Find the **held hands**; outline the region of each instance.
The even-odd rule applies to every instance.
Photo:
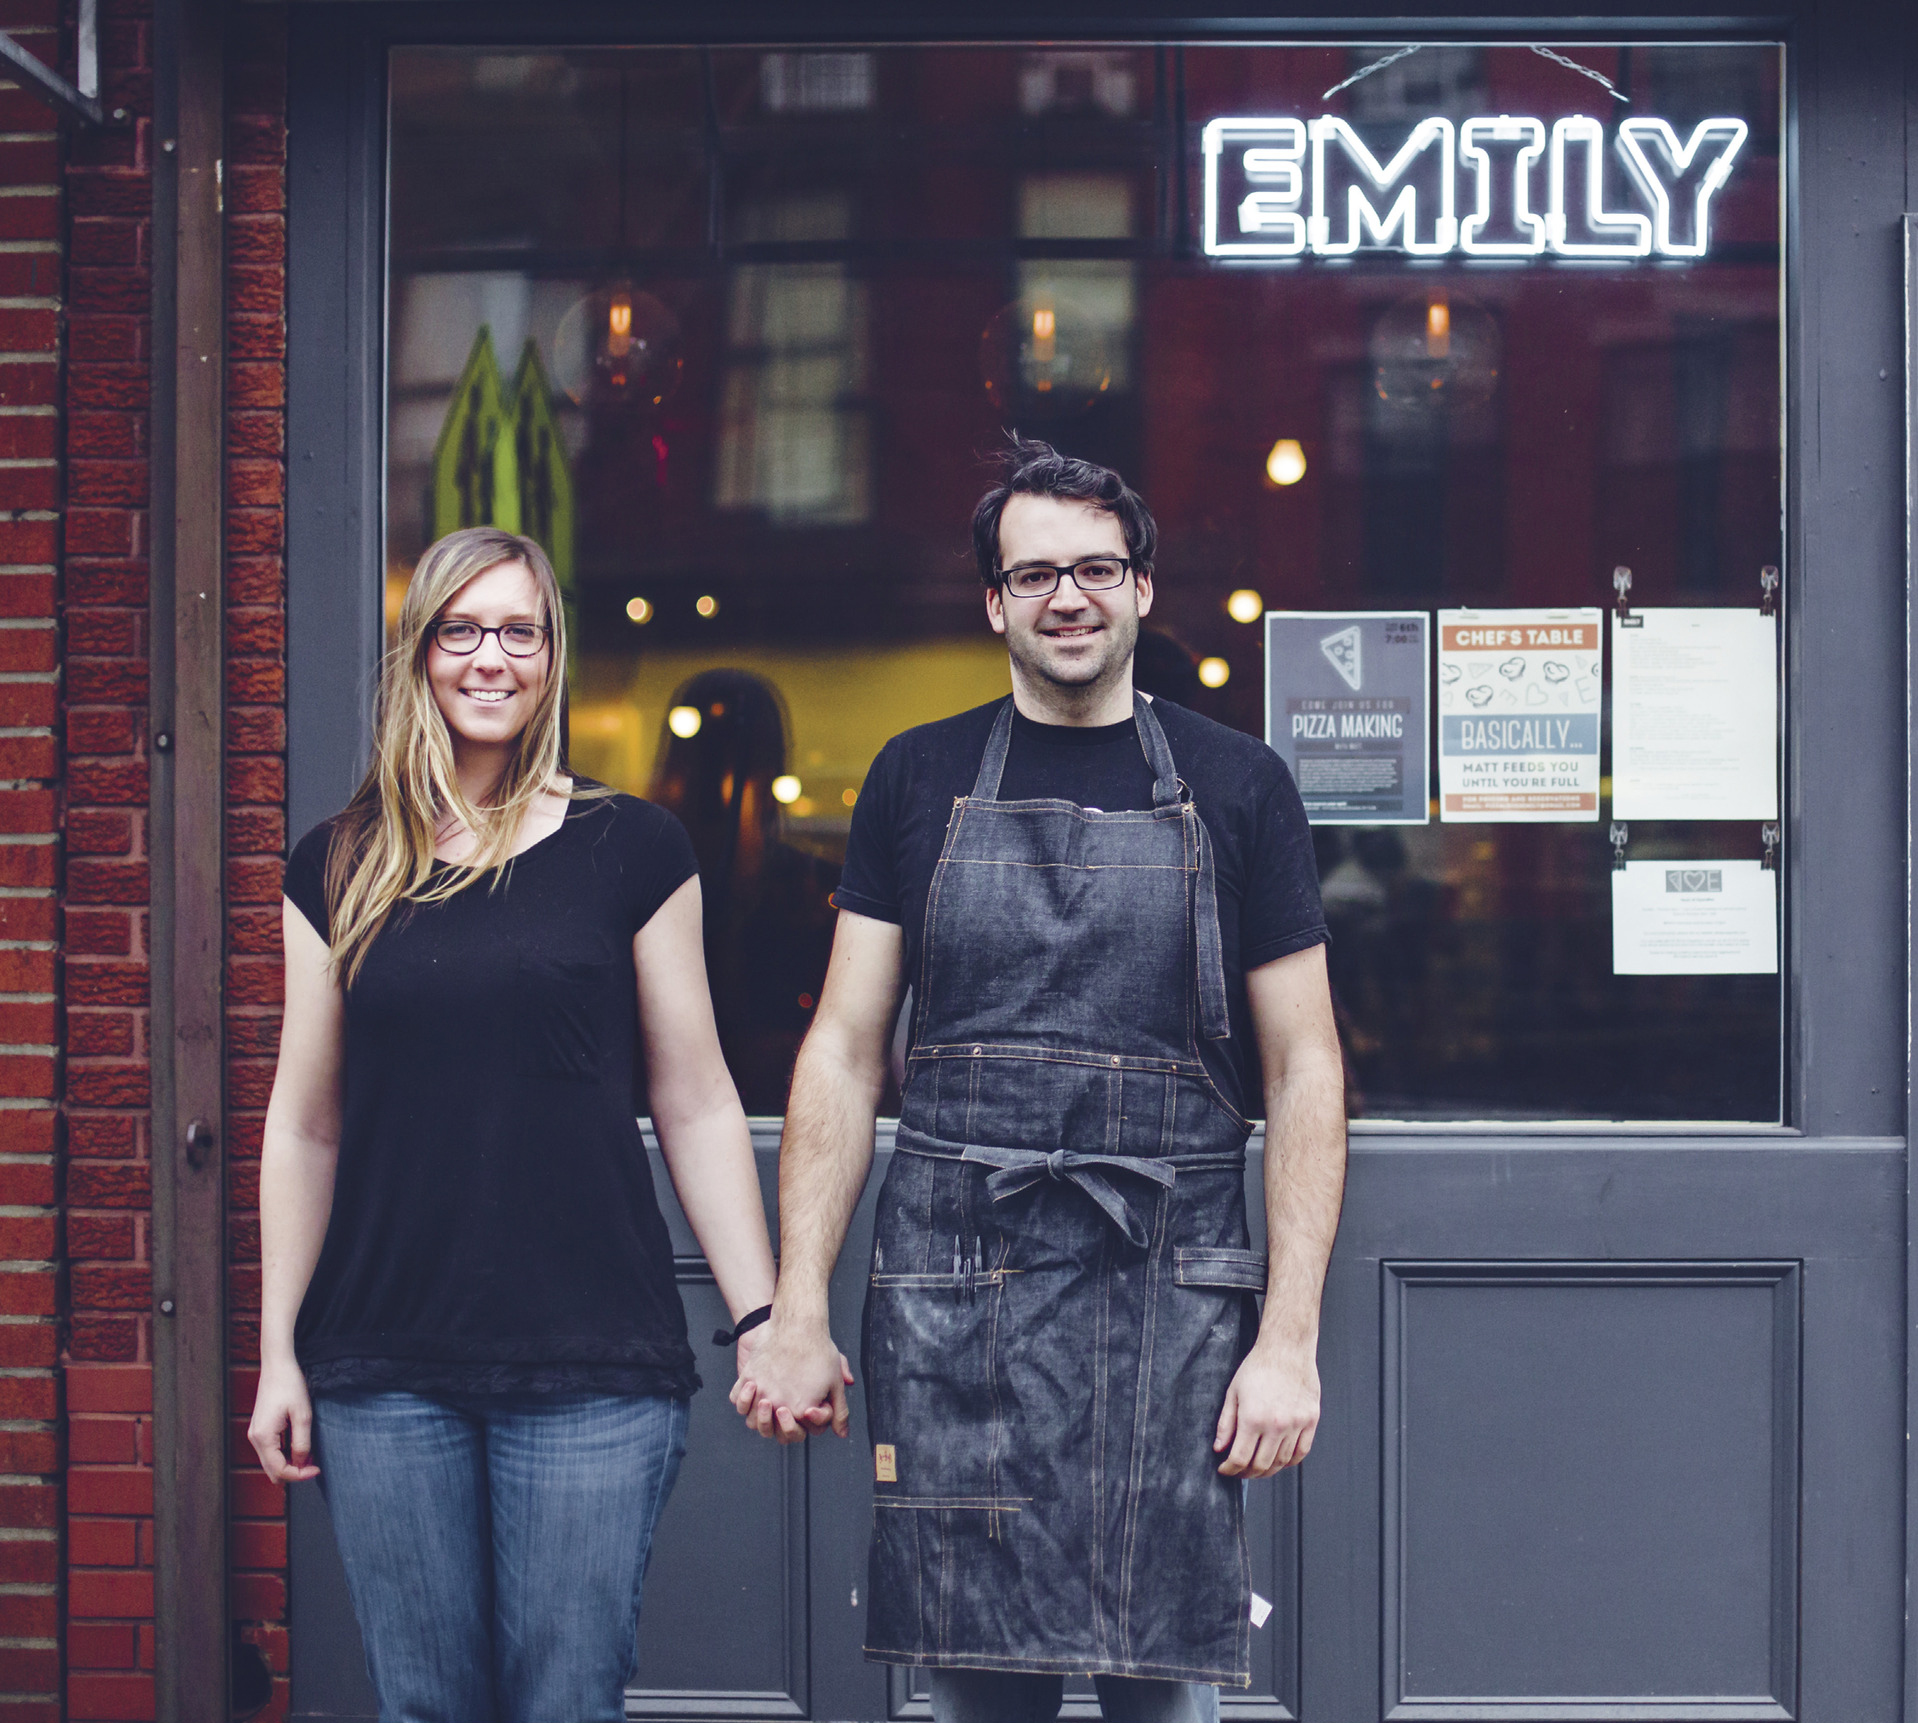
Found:
[[[1320,1415],[1320,1383],[1313,1345],[1271,1341],[1262,1338],[1245,1358],[1228,1387],[1215,1438],[1214,1451],[1227,1454],[1217,1470],[1223,1475],[1260,1479],[1303,1460],[1310,1451]]]
[[[776,1313],[768,1322],[742,1336],[737,1349],[738,1378],[728,1399],[756,1433],[784,1444],[798,1443],[829,1425],[843,1439],[850,1429],[846,1388],[855,1381],[845,1356],[838,1351],[824,1325],[804,1325]]]
[[[321,1468],[311,1463],[312,1410],[305,1379],[297,1364],[287,1362],[262,1366],[248,1437],[268,1478],[278,1484],[317,1478]],[[283,1431],[288,1436],[283,1450]]]

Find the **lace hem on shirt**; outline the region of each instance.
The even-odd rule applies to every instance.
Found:
[[[399,1391],[419,1393],[485,1394],[551,1394],[574,1393],[637,1395],[688,1398],[701,1384],[697,1373],[636,1364],[593,1362],[458,1362],[375,1357],[317,1360],[304,1368],[310,1393]]]

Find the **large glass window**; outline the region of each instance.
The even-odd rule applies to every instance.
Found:
[[[1609,607],[1623,566],[1633,607],[1758,608],[1761,568],[1781,563],[1781,49],[1767,45],[1502,44],[1386,51],[1368,46],[399,49],[391,58],[388,602],[434,535],[482,519],[531,531],[554,552],[578,623],[571,739],[575,768],[675,808],[701,855],[711,968],[725,1044],[749,1111],[778,1112],[830,948],[832,890],[863,774],[889,735],[1003,694],[1005,652],[986,627],[966,531],[986,452],[1012,425],[1121,468],[1149,500],[1163,532],[1156,606],[1140,672],[1148,687],[1247,732],[1265,733],[1262,612]],[[1776,974],[1614,974],[1609,698],[1598,817],[1550,824],[1430,823],[1315,828],[1355,1110],[1391,1118],[1778,1119],[1782,994]],[[1631,859],[1753,860],[1765,853],[1759,822],[1631,822]],[[1272,121],[1264,140],[1208,157],[1210,121]]]

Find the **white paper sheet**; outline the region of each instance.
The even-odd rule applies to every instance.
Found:
[[[1441,610],[1438,614],[1440,808],[1444,822],[1488,823],[1596,821],[1600,815],[1599,731],[1602,706],[1602,613],[1596,608],[1573,609]]]
[[[1613,965],[1615,974],[1770,974],[1778,972],[1777,873],[1752,860],[1636,861],[1613,873]]]
[[[1640,611],[1625,621],[1612,617],[1613,677],[1613,817],[1622,820],[1772,820],[1778,815],[1777,672],[1776,619],[1752,609],[1671,608]]]

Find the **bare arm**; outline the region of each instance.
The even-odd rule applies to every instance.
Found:
[[[289,899],[283,902],[285,1001],[277,1069],[264,1126],[260,1187],[262,1255],[261,1374],[248,1436],[268,1477],[281,1482],[316,1477],[319,1469],[311,1464],[311,1405],[294,1350],[294,1324],[321,1250],[331,1208],[341,1125],[343,1061],[343,1003],[326,944]]]
[[[903,937],[900,927],[842,910],[817,1014],[798,1056],[782,1142],[780,1176],[781,1263],[772,1320],[748,1381],[744,1375],[733,1402],[761,1434],[792,1441],[805,1435],[800,1420],[819,1425],[828,1406],[836,1434],[846,1435],[849,1417],[844,1389],[851,1376],[831,1336],[828,1306],[829,1280],[872,1163],[877,1110],[885,1081],[891,1035],[903,988]]]
[[[647,1063],[652,1119],[675,1190],[733,1319],[771,1301],[774,1282],[773,1260],[748,1127],[717,1036],[704,962],[700,884],[696,877],[687,880],[634,937],[641,1027]],[[758,1343],[759,1329],[740,1340],[741,1359]]]
[[[1342,1206],[1346,1149],[1342,1065],[1327,983],[1324,946],[1316,946],[1261,966],[1246,975],[1248,995],[1262,1062],[1267,1125],[1264,1181],[1269,1257],[1267,1296],[1258,1339],[1230,1385],[1214,1448],[1226,1454],[1221,1473],[1263,1478],[1309,1453],[1319,1418],[1320,1388],[1316,1356],[1322,1288]]]

